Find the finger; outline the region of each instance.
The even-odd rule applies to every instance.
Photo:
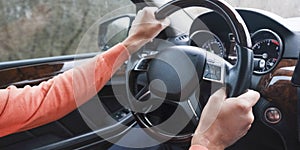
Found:
[[[154,12],[159,9],[156,7],[145,7],[144,10],[146,10]]]
[[[162,20],[158,20],[161,21],[162,25],[163,23],[164,28],[165,28],[171,24],[169,23],[171,23],[169,18],[166,18]]]
[[[247,131],[251,129],[252,125],[253,124],[249,124],[246,128]]]
[[[149,15],[153,17],[151,18],[155,18],[155,11],[159,8],[153,7],[145,7],[143,10],[143,13],[144,11],[145,15]]]
[[[259,99],[260,98],[260,94],[257,92],[252,90],[248,90],[247,92],[243,94],[236,98],[239,100],[246,101],[248,102],[248,106],[251,107],[255,105]]]
[[[208,101],[208,102],[203,110],[198,128],[196,130],[197,133],[202,133],[206,132],[217,118],[221,109],[225,99],[226,99],[226,90],[223,88],[221,88],[212,95],[211,96]]]
[[[146,7],[143,9],[146,13],[147,12],[153,16],[154,19],[155,17],[155,11],[159,10],[158,9],[157,7]],[[166,18],[165,19],[157,20],[160,22],[165,26],[169,26],[170,24],[170,19]]]
[[[244,127],[240,128],[241,132],[244,132],[245,134],[243,134],[243,136],[250,130],[252,126],[252,123],[249,122],[245,124]]]
[[[218,90],[210,96],[209,100],[221,100],[219,99],[224,100],[225,100],[227,96],[226,93],[226,89],[224,88],[222,88]]]

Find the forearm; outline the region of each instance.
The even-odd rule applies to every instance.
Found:
[[[32,87],[28,86],[19,89],[13,86],[0,90],[0,136],[4,136],[8,134],[33,128],[50,122],[59,119],[75,109],[79,106],[84,103],[97,93],[106,83],[110,79],[112,75],[127,59],[129,55],[125,47],[121,43],[110,50],[97,56],[86,62],[62,74],[57,76],[52,79],[42,83],[40,85]]]
[[[78,106],[84,103],[97,93],[106,83],[110,79],[112,75],[128,58],[130,54],[134,53],[146,43],[150,41],[160,33],[165,27],[169,25],[169,20],[167,19],[159,21],[155,19],[154,13],[158,8],[145,8],[144,10],[139,12],[133,22],[127,39],[123,43],[116,46],[110,50],[96,57],[84,64],[82,64],[73,69],[66,72],[46,82],[42,83],[38,86],[32,87],[27,86],[27,87],[20,89],[12,86],[4,90],[0,90],[0,136],[3,136],[15,132],[29,129],[58,119],[75,109]]]

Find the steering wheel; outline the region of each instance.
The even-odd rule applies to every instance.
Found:
[[[126,83],[127,93],[131,109],[139,125],[143,127],[152,135],[161,139],[180,141],[190,139],[198,123],[203,105],[199,104],[200,86],[203,80],[207,80],[213,82],[226,86],[228,96],[232,97],[240,95],[248,89],[250,85],[251,76],[253,71],[253,52],[249,49],[251,46],[251,39],[247,28],[243,20],[236,10],[224,1],[218,0],[174,0],[160,7],[155,14],[157,19],[164,19],[178,10],[189,7],[202,7],[210,9],[220,15],[226,20],[234,35],[236,44],[237,58],[236,64],[232,65],[224,59],[203,49],[193,46],[170,46],[156,53],[142,58],[136,54],[132,55],[127,64],[126,77]],[[208,71],[214,71],[218,76],[202,76]]]

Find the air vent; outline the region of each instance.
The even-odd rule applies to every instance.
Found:
[[[188,39],[188,35],[184,35],[180,36],[176,38],[175,37],[175,41],[179,41],[177,42],[182,41],[183,41],[187,39]]]
[[[187,35],[182,35],[178,36],[172,39],[169,40],[173,42],[175,43],[173,44],[180,45],[188,45],[189,41],[189,36]]]

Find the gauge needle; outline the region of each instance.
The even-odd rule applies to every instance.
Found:
[[[254,54],[254,57],[263,57],[261,58],[265,59],[269,57],[267,53],[263,53],[265,54]]]
[[[208,51],[213,53],[213,51],[211,45],[212,44],[208,44],[209,49],[208,50]]]
[[[263,57],[263,55],[261,54],[254,54],[254,57]]]

